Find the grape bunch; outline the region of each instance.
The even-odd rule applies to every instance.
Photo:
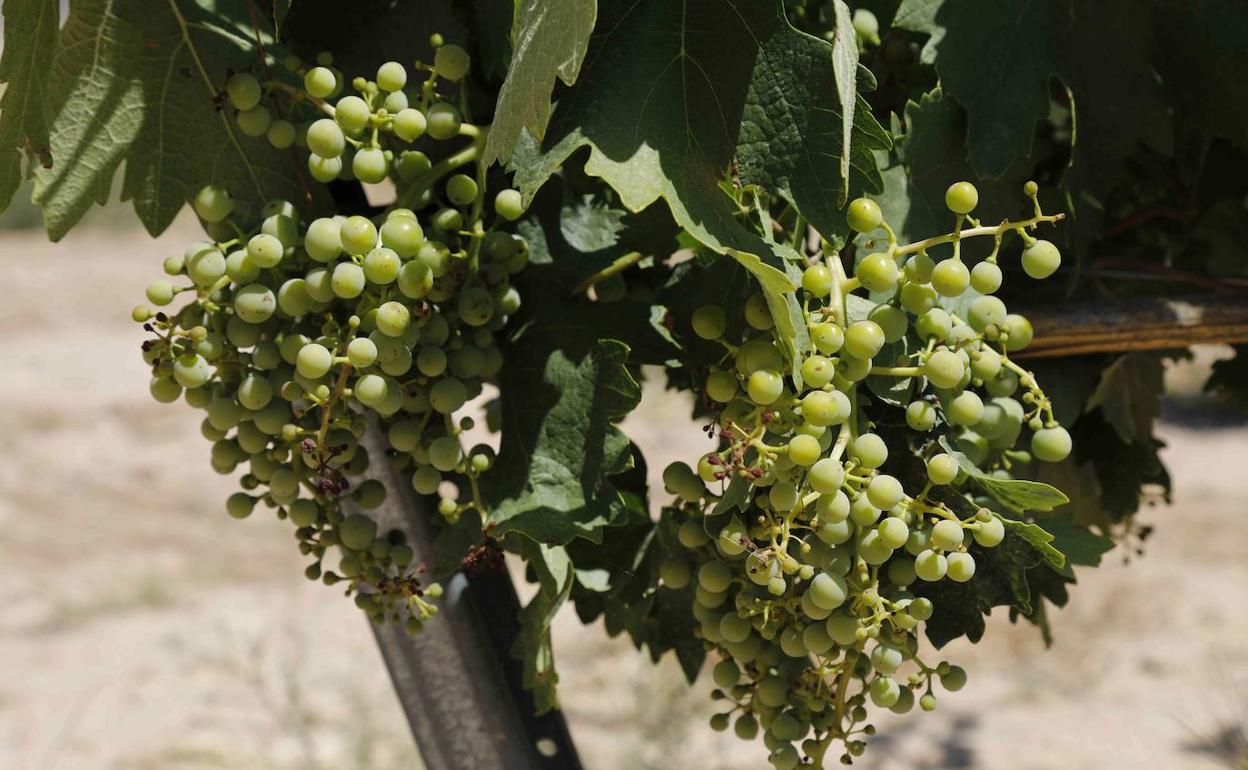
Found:
[[[422,136],[439,142],[467,136],[473,143],[440,163],[453,166],[474,159],[484,144],[486,129],[465,121],[459,109],[439,91],[439,83],[459,83],[471,70],[468,52],[433,35],[434,64],[415,63],[416,70],[429,72],[422,82],[409,81],[409,71],[401,62],[389,61],[379,67],[373,80],[358,76],[349,82],[354,94],[342,95],[348,86],[343,74],[332,67],[333,55],[321,52],[316,65],[308,68],[295,56],[284,59],[285,74],[302,78],[297,85],[277,76],[263,83],[247,71],[231,75],[224,92],[235,113],[240,130],[251,136],[264,136],[279,150],[295,145],[308,150],[307,166],[311,176],[322,184],[338,179],[375,184],[391,178],[410,187],[404,192],[403,205],[423,209],[433,198],[434,190],[421,180],[429,178],[433,164],[426,153],[411,147]],[[460,230],[465,220],[462,208],[478,199],[483,179],[457,173],[446,180],[445,194],[448,204],[434,212],[430,221],[443,230]],[[514,189],[504,189],[495,196],[494,207],[499,216],[515,220],[522,212],[521,195]],[[267,90],[277,107],[297,122],[283,118],[273,119],[269,108],[262,103]]]
[[[1035,378],[1010,357],[1031,342],[1032,326],[995,296],[1003,280],[997,257],[1004,237],[1013,232],[1023,239],[1022,268],[1032,278],[1049,277],[1061,263],[1058,249],[1030,232],[1062,216],[1042,214],[1033,182],[1024,187],[1036,210],[1030,219],[985,227],[971,216],[979,198],[973,185],[963,182],[951,186],[945,199],[956,220],[952,233],[902,246],[872,200],[859,198],[848,206],[848,223],[861,234],[883,231],[888,245],[859,258],[851,278],[838,258],[813,259],[802,275],[797,304],[804,309],[811,349],[788,361],[764,295],[753,295],[743,305],[744,332],[729,340],[730,318],[720,305],[701,306],[688,319],[696,336],[723,344],[724,356],[702,381],[707,403],[714,406],[718,448],[690,464],[668,465],[662,479],[677,501],[663,512],[675,526],[680,549],[661,565],[661,581],[672,590],[695,585],[693,610],[701,639],[721,657],[713,670],[716,698],[732,707],[713,716],[712,726],[750,740],[762,732],[773,767],[822,766],[831,746],[840,744],[846,765],[862,752],[873,730],[867,704],[897,712],[935,709],[937,686],[956,692],[967,680],[962,668],[921,656],[918,631],[941,608],[922,595],[926,585],[974,580],[977,552],[1002,544],[1011,523],[971,488],[970,473],[981,472],[1007,477],[1034,460],[1059,461],[1071,451],[1071,441]],[[992,254],[970,268],[962,260],[961,240],[978,236],[994,237]],[[868,377],[901,384],[903,396],[891,404],[866,385]],[[929,251],[949,243],[953,254],[937,262]]]
[[[212,444],[211,467],[224,475],[242,468],[241,489],[225,502],[229,515],[245,519],[260,502],[294,525],[300,551],[313,559],[305,575],[330,585],[342,583],[375,622],[400,622],[415,633],[434,612],[439,586],[422,581],[423,567],[400,531],[382,532],[367,511],[381,505],[388,491],[380,481],[364,477],[371,462],[389,462],[406,471],[416,492],[439,496],[438,512],[453,523],[468,509],[484,510],[477,481],[495,462],[489,446],[465,447],[462,434],[474,424],[460,409],[500,372],[504,360],[496,339],[522,301],[510,278],[528,264],[528,245],[506,227],[521,214],[519,193],[505,188],[495,197],[495,212],[484,212],[484,169],[478,162],[475,176],[456,172],[478,157],[461,149],[410,177],[385,154],[382,174],[397,174],[399,202],[374,219],[359,215],[305,218],[290,201],[271,201],[259,212],[239,212],[227,190],[204,186],[191,201],[209,238],[164,261],[165,278],[151,283],[133,316],[153,336],[143,343],[143,359],[152,366],[151,395],[163,403],[181,399],[206,413],[200,431]],[[235,74],[227,90],[243,125],[258,106],[259,85]],[[377,73],[393,108],[402,96],[403,68],[390,62]],[[379,124],[361,141],[331,120],[337,141],[354,147],[357,172],[361,154],[378,140]],[[373,424],[386,433],[387,457],[372,457],[360,440]],[[468,63],[440,48],[438,74],[461,78]],[[367,118],[398,133],[400,124],[381,107]],[[325,93],[323,67],[307,74],[310,92]],[[342,161],[339,154],[311,156],[310,168]],[[456,114],[456,133],[476,137],[486,130],[460,123]],[[351,102],[343,98],[335,111],[338,122],[346,120]],[[379,94],[377,83],[358,81],[367,93]]]

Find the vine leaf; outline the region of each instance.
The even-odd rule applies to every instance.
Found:
[[[295,155],[274,150],[263,140],[243,136],[228,113],[218,109],[215,100],[229,70],[244,70],[255,61],[253,34],[243,0],[223,0],[207,7],[184,0],[85,0],[73,4],[60,36],[60,44],[50,73],[48,107],[52,167],[36,170],[34,199],[42,208],[51,239],[61,239],[93,203],[106,200],[119,165],[126,161],[120,198],[133,201],[137,215],[151,235],[161,233],[200,187],[212,183],[228,189],[244,209],[279,196],[318,209],[323,198],[310,198],[295,181]]]
[[[1018,513],[1033,511],[1046,512],[1069,502],[1069,498],[1058,489],[1045,483],[1022,479],[1002,479],[983,472],[964,454],[954,450],[943,437],[940,442],[943,448],[957,460],[962,470],[969,476],[986,492],[1008,509]]]
[[[1159,394],[1163,392],[1163,368],[1158,357],[1139,353],[1123,355],[1103,371],[1100,382],[1088,400],[1085,412],[1100,408],[1105,419],[1127,444],[1150,436],[1154,419],[1160,414]]]
[[[513,52],[506,79],[499,93],[494,119],[482,158],[487,165],[495,160],[508,161],[523,131],[538,139],[543,138],[550,116],[551,98],[557,77],[569,86],[575,82],[587,49],[597,14],[597,0],[523,0],[518,5],[513,23]]]
[[[7,208],[22,180],[22,154],[41,165],[50,164],[48,123],[44,110],[48,101],[46,76],[51,67],[56,50],[59,17],[57,0],[9,0],[3,4],[3,48],[0,54],[0,81],[8,84],[0,101],[0,212]]]
[[[759,278],[785,344],[797,345],[783,334],[792,309],[782,295],[794,291],[793,283],[776,267],[786,249],[767,243],[742,224],[728,184],[720,184],[736,161],[740,183],[789,197],[810,222],[827,234],[845,231],[838,203],[847,191],[880,187],[872,149],[887,147],[889,139],[856,94],[850,104],[841,104],[837,83],[837,60],[843,69],[847,53],[832,44],[794,30],[784,17],[782,4],[728,0],[694,0],[684,3],[612,0],[600,4],[600,18],[578,80],[560,100],[541,145],[529,135],[521,138],[511,159],[517,185],[530,199],[575,151],[589,147],[586,173],[602,178],[618,192],[625,207],[638,212],[662,197],[680,225],[705,246],[738,259]],[[853,116],[848,180],[842,179],[845,116]],[[672,30],[672,34],[654,35],[654,29]]]
[[[543,713],[557,707],[557,675],[550,629],[555,616],[571,594],[576,577],[572,562],[563,546],[552,547],[518,537],[518,549],[520,554],[537,575],[539,587],[537,593],[519,613],[520,631],[512,647],[511,654],[523,662],[523,684],[533,695],[537,713]]]

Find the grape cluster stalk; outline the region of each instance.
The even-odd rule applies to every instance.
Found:
[[[720,305],[700,306],[688,320],[696,336],[722,344],[725,356],[701,380],[707,403],[714,406],[718,447],[693,464],[672,463],[662,477],[676,500],[663,514],[675,525],[680,550],[661,565],[661,580],[671,590],[695,585],[693,610],[701,640],[721,659],[713,668],[714,698],[730,707],[712,716],[711,726],[753,740],[760,732],[776,770],[822,765],[833,746],[841,746],[841,762],[851,764],[874,731],[867,705],[900,713],[937,708],[937,685],[950,692],[963,688],[967,674],[958,666],[926,659],[917,634],[942,608],[924,595],[926,586],[975,580],[977,554],[995,548],[1009,536],[1010,523],[971,484],[972,472],[1008,477],[1037,460],[1056,463],[1070,454],[1071,440],[1034,376],[1010,358],[1032,341],[1032,326],[995,296],[1003,280],[997,256],[1007,235],[1022,237],[1022,270],[1034,280],[1051,276],[1061,264],[1058,248],[1031,233],[1063,216],[1043,214],[1032,182],[1023,188],[1035,211],[1024,220],[984,226],[972,216],[979,194],[971,183],[958,182],[945,195],[956,224],[950,233],[903,245],[869,198],[851,201],[847,221],[859,234],[884,233],[865,245],[881,247],[859,259],[850,277],[838,255],[816,258],[805,268],[798,293],[812,347],[797,363],[786,359],[765,297],[755,294],[742,307],[744,332],[729,340],[730,318]],[[994,238],[991,255],[968,268],[960,244],[974,237]],[[869,377],[900,383],[908,396],[891,405],[866,386]],[[929,250],[948,244],[953,255],[936,262]]]
[[[374,80],[353,79],[358,96],[343,96],[332,106],[323,100],[342,91],[345,83],[324,54],[312,69],[290,60],[287,69],[303,73],[304,90],[238,73],[224,88],[242,130],[281,147],[297,143],[310,149],[309,171],[320,182],[353,177],[366,181],[396,180],[401,199],[382,215],[305,218],[290,201],[271,201],[259,212],[237,211],[229,191],[206,185],[191,201],[209,238],[164,261],[166,277],[147,286],[147,304],[134,307],[133,316],[152,336],[142,344],[144,360],[152,366],[151,395],[160,402],[182,401],[206,412],[200,431],[212,443],[211,466],[222,475],[244,468],[240,490],[225,501],[228,515],[245,519],[262,503],[293,524],[300,552],[312,558],[305,576],[332,585],[341,583],[373,621],[400,623],[414,633],[434,614],[441,587],[429,581],[401,531],[381,532],[368,511],[382,504],[388,491],[380,481],[364,477],[371,462],[386,462],[406,471],[417,493],[440,495],[438,510],[450,522],[472,509],[485,513],[478,479],[495,463],[489,446],[464,447],[463,434],[474,422],[460,411],[503,367],[497,337],[522,301],[510,279],[528,263],[527,244],[507,227],[523,213],[519,192],[501,189],[487,213],[484,166],[477,161],[473,175],[458,170],[476,161],[486,128],[468,124],[438,96],[438,79],[460,80],[468,69],[467,53],[455,46],[440,45],[428,79],[409,89],[406,68],[395,61],[381,65]],[[468,137],[469,144],[434,164],[421,151],[401,149],[426,132],[437,141]],[[290,116],[309,106],[318,115],[298,125],[273,119],[261,101],[266,92],[280,96]],[[387,434],[390,452],[373,458],[359,440],[374,425]]]

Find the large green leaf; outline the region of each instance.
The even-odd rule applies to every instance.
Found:
[[[22,180],[22,155],[40,164],[48,164],[48,125],[45,110],[48,101],[46,77],[55,55],[59,16],[57,0],[7,0],[3,6],[3,48],[0,54],[0,82],[7,83],[0,105],[0,212],[7,208]]]
[[[1023,479],[1008,479],[998,478],[981,470],[964,454],[955,450],[942,438],[941,443],[947,452],[956,458],[962,470],[981,488],[1009,510],[1018,513],[1033,511],[1046,512],[1069,502],[1067,496],[1058,489],[1045,483]]]
[[[228,189],[245,208],[279,196],[306,206],[312,196],[296,182],[298,158],[292,153],[275,151],[266,141],[242,136],[229,112],[218,108],[216,100],[230,70],[241,71],[258,64],[244,0],[194,3],[189,0],[86,0],[74,3],[60,35],[60,44],[51,73],[47,113],[50,124],[51,167],[37,170],[34,198],[42,206],[50,237],[60,239],[95,202],[106,200],[117,168],[125,161],[121,198],[132,201],[142,224],[154,235],[164,230],[191,196],[203,185],[213,183]]]
[[[847,105],[839,102],[838,71],[844,76],[845,50],[792,29],[778,3],[708,0],[683,3],[611,1],[601,5],[599,23],[578,81],[560,101],[541,146],[529,138],[519,143],[511,160],[519,186],[530,199],[575,151],[589,147],[585,171],[610,183],[628,209],[638,211],[663,198],[680,224],[706,246],[734,256],[759,278],[785,344],[797,338],[785,294],[793,290],[792,280],[770,262],[779,263],[778,251],[741,222],[737,205],[721,184],[735,163],[740,182],[792,198],[807,219],[826,233],[844,230],[838,203],[845,193],[880,185],[871,150],[887,146],[889,140],[857,97]],[[845,116],[854,116],[848,181],[842,177]]]
[[[1164,391],[1162,362],[1158,356],[1144,353],[1130,353],[1119,358],[1102,371],[1100,382],[1086,404],[1087,412],[1099,407],[1107,423],[1112,425],[1124,442],[1130,443],[1151,436],[1153,422],[1160,413],[1160,396]]]
[[[509,160],[523,130],[539,140],[544,136],[551,109],[551,98],[557,77],[570,86],[575,81],[587,50],[597,14],[597,0],[521,0],[517,5],[513,26],[513,52],[506,79],[499,93],[494,119],[484,152],[485,163],[496,159]]]

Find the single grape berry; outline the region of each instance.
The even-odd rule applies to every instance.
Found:
[[[978,192],[974,185],[969,182],[963,181],[952,184],[945,193],[945,201],[947,206],[953,213],[963,215],[968,214],[978,205]]]
[[[468,54],[462,47],[452,44],[444,44],[438,48],[435,53],[434,66],[439,76],[453,82],[462,79],[468,72],[470,65],[470,58]]]
[[[696,309],[692,315],[691,324],[695,333],[703,339],[712,340],[719,339],[725,333],[727,326],[727,317],[724,310],[718,306],[712,305],[706,305]]]
[[[459,111],[452,105],[444,102],[440,102],[430,106],[426,114],[427,131],[430,136],[437,140],[444,140],[455,136],[459,131],[462,121]]]
[[[401,92],[407,81],[407,71],[401,63],[394,61],[389,61],[382,64],[378,69],[376,76],[377,85],[384,91],[393,92]]]
[[[230,78],[226,86],[226,93],[233,107],[238,110],[243,111],[251,109],[259,103],[262,93],[260,83],[253,75],[246,73],[237,73]]]
[[[1061,255],[1059,250],[1051,241],[1039,239],[1027,246],[1022,253],[1022,264],[1025,274],[1034,279],[1043,279],[1049,277],[1061,266]]]
[[[970,286],[982,294],[993,294],[999,289],[1002,283],[1002,273],[1000,267],[995,263],[984,261],[975,265],[970,274]]]
[[[866,256],[855,266],[855,275],[864,287],[873,292],[890,292],[895,290],[898,281],[899,271],[893,258],[883,253],[874,253]]]
[[[234,205],[232,198],[226,190],[212,185],[208,185],[200,189],[194,198],[193,205],[196,212],[205,222],[214,223],[222,222],[232,213]]]
[[[940,294],[947,297],[956,297],[964,293],[970,282],[970,272],[961,260],[952,258],[944,260],[936,265],[932,272],[931,285]]]
[[[333,71],[323,66],[317,66],[308,70],[304,78],[304,88],[312,96],[323,99],[332,95],[337,88],[337,79]]]
[[[1072,448],[1072,440],[1066,429],[1060,426],[1043,428],[1034,433],[1031,442],[1032,453],[1037,458],[1046,462],[1058,462],[1065,459],[1069,455]]]
[[[497,214],[510,222],[517,220],[524,212],[523,200],[520,192],[514,189],[507,188],[498,192],[495,198],[494,207]]]
[[[883,220],[882,213],[877,203],[867,198],[858,198],[850,202],[847,212],[847,220],[850,227],[854,230],[860,232],[869,232],[879,227]]]

